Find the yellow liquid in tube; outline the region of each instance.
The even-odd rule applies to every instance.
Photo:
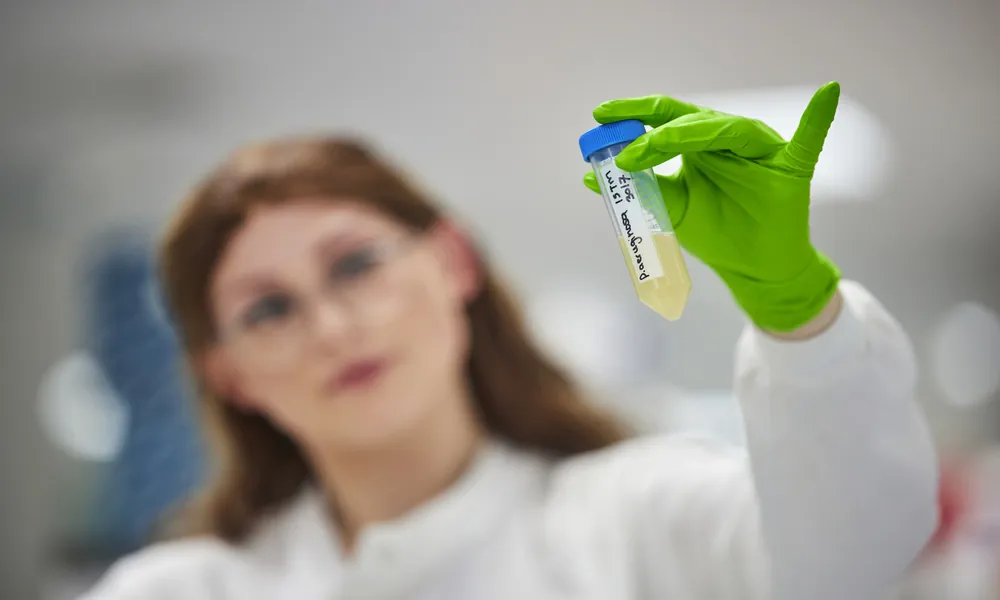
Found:
[[[662,269],[662,276],[639,282],[628,239],[624,236],[619,236],[619,244],[629,270],[632,281],[640,301],[665,318],[672,321],[680,318],[691,290],[691,283],[678,241],[673,233],[652,233],[653,244]]]

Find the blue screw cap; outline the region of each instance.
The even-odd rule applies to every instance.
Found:
[[[584,161],[588,162],[591,155],[595,152],[618,143],[631,142],[646,133],[645,125],[639,120],[630,119],[600,125],[583,134],[578,141]]]

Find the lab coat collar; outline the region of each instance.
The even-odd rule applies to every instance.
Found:
[[[508,516],[540,493],[549,464],[543,457],[523,451],[497,439],[490,439],[481,449],[463,476],[445,492],[399,519],[370,526],[359,535],[354,554],[348,557],[343,553],[337,529],[330,516],[322,493],[314,487],[307,488],[293,504],[284,520],[288,534],[286,545],[290,561],[289,566],[302,589],[315,589],[318,594],[328,594],[340,588],[343,578],[372,579],[383,593],[408,589],[436,567],[465,550],[477,546],[500,528]]]

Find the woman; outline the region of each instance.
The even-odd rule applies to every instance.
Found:
[[[720,274],[751,321],[738,346],[736,384],[747,424],[750,454],[687,438],[627,439],[621,427],[586,403],[573,384],[531,344],[511,302],[486,262],[459,229],[380,160],[358,144],[334,139],[284,140],[243,149],[224,163],[191,196],[170,228],[162,254],[165,282],[221,453],[221,468],[201,507],[198,534],[145,550],[115,566],[88,598],[126,599],[533,598],[807,599],[881,599],[925,543],[935,522],[935,467],[931,442],[914,400],[915,367],[909,343],[897,324],[862,287],[840,280],[836,267],[808,243],[809,181],[836,107],[839,88],[833,83],[819,90],[790,143],[759,122],[721,114],[661,96],[609,102],[594,111],[599,122],[638,117],[655,128],[619,156],[620,167],[635,170],[682,154],[684,170],[660,181],[682,245]]]

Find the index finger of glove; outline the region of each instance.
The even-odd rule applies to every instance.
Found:
[[[624,120],[635,119],[653,127],[657,127],[682,116],[702,111],[695,105],[666,96],[660,95],[611,100],[603,103],[594,109],[593,116],[600,124]]]

